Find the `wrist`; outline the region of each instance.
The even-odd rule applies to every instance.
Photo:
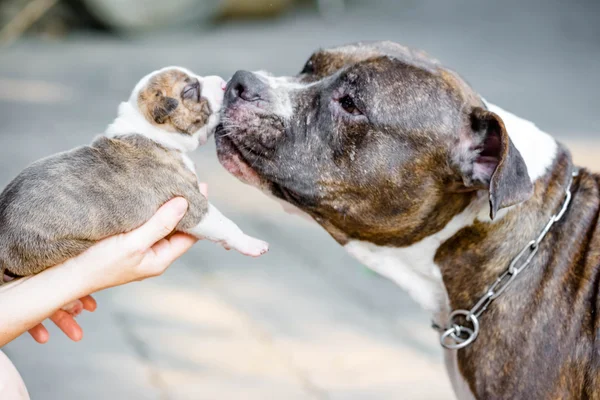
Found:
[[[56,284],[55,288],[63,293],[67,294],[71,297],[70,301],[80,298],[97,291],[95,282],[97,281],[92,269],[87,267],[76,258],[46,270],[42,274],[48,274],[48,278]]]

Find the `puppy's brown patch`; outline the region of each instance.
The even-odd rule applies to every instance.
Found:
[[[178,69],[169,69],[153,76],[139,94],[137,99],[138,105],[142,113],[149,122],[170,132],[177,132],[191,135],[197,131],[205,125],[212,112],[207,99],[202,96],[202,86],[198,79]]]

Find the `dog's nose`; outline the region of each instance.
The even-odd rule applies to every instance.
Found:
[[[260,100],[264,100],[267,88],[267,85],[257,76],[252,72],[240,70],[235,73],[228,85],[226,96],[231,102],[239,98],[248,102],[254,102]]]

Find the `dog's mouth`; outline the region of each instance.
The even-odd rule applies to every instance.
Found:
[[[220,113],[220,122],[215,131],[215,138],[219,161],[232,174],[245,183],[264,189],[268,189],[270,181],[277,178],[278,171],[274,171],[275,165],[274,158],[278,148],[278,140],[283,134],[284,128],[282,120],[275,115],[250,103],[238,100],[225,101]]]
[[[263,177],[252,165],[248,159],[249,155],[253,158],[259,156],[251,150],[235,142],[235,140],[221,124],[215,132],[215,138],[218,158],[223,167],[229,172],[240,180],[245,183],[266,191],[275,196],[286,201],[295,206],[299,206],[305,203],[303,196],[281,184]]]
[[[281,154],[286,152],[285,139],[286,123],[280,116],[269,109],[269,105],[256,102],[242,101],[237,97],[226,101],[221,111],[221,119],[215,133],[215,137],[218,159],[225,169],[241,181],[300,208],[309,204],[313,196],[307,194],[312,190],[293,190],[297,188],[306,189],[304,184],[295,180],[300,178],[296,177],[293,157],[282,157]]]
[[[215,138],[217,150],[217,154],[219,161],[225,169],[244,183],[260,188],[265,186],[266,182],[250,164],[244,156],[243,153],[227,131],[226,131],[221,123],[217,128],[215,134]]]
[[[234,138],[220,125],[215,134],[218,159],[225,169],[244,183],[251,185],[260,189],[299,208],[303,208],[310,203],[310,197],[305,196],[287,187],[286,184],[279,183],[276,178],[270,179],[265,177],[253,167],[252,161],[249,161],[249,157],[253,160],[257,155],[253,151],[248,149],[242,144],[237,144]]]

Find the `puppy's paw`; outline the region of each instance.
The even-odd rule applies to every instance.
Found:
[[[62,307],[62,309],[70,314],[75,317],[81,314],[83,310],[83,304],[80,300],[76,300]]]
[[[268,252],[269,248],[269,244],[263,241],[249,236],[245,236],[244,239],[235,245],[230,245],[242,254],[253,257],[258,257]]]

